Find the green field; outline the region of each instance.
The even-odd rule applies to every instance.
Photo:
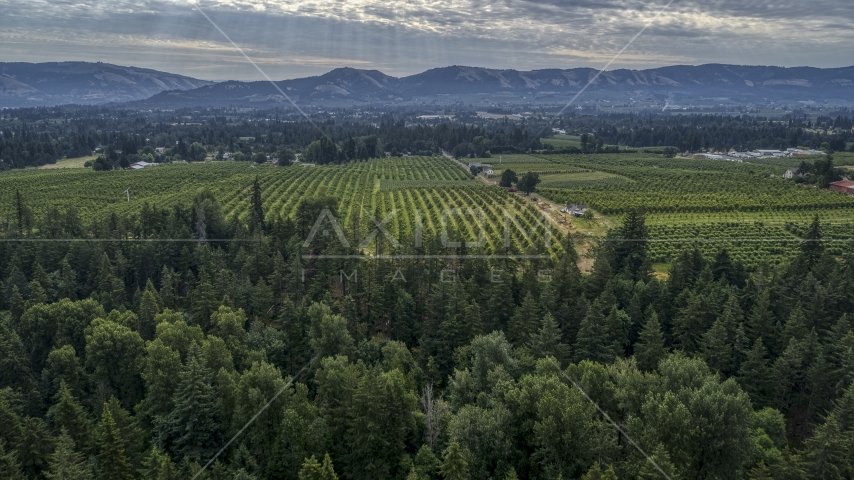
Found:
[[[48,170],[50,169],[85,168],[84,165],[87,161],[94,161],[98,156],[86,156],[88,157],[83,157],[68,159],[62,159],[53,164],[49,164],[39,167],[39,169],[44,169]]]
[[[551,138],[543,139],[541,143],[552,145],[557,149],[566,148],[571,147],[580,148],[581,145],[580,136],[561,135],[559,134]]]
[[[621,154],[617,155],[578,155],[544,156],[548,163],[542,171],[546,172],[559,167],[589,169],[589,173],[554,175],[542,172],[538,193],[555,202],[586,204],[615,223],[619,223],[623,215],[634,208],[645,207],[650,235],[650,251],[653,262],[668,263],[685,248],[697,248],[708,257],[723,248],[751,268],[763,263],[775,264],[794,256],[799,241],[798,230],[785,225],[808,223],[816,213],[822,221],[835,224],[836,236],[854,234],[854,197],[797,184],[780,179],[784,169],[803,160],[786,159],[763,163],[736,163],[697,159],[670,159],[648,154]],[[839,253],[843,243],[838,239],[832,251]],[[838,154],[843,163],[849,154]]]
[[[15,192],[19,190],[36,219],[42,218],[52,209],[75,207],[83,220],[102,220],[113,214],[134,220],[145,203],[167,210],[177,205],[190,206],[200,190],[213,191],[225,214],[247,219],[251,184],[259,178],[267,218],[294,216],[301,199],[324,192],[338,199],[339,222],[351,231],[357,227],[361,236],[375,229],[368,216],[394,216],[387,228],[397,238],[413,239],[419,214],[425,235],[437,235],[446,229],[457,238],[475,242],[482,230],[486,239],[482,252],[491,253],[503,249],[504,210],[517,214],[523,227],[531,231],[541,215],[527,200],[478,181],[456,163],[443,158],[409,157],[380,159],[332,166],[276,168],[237,162],[162,165],[139,171],[96,172],[81,168],[11,171],[0,175],[0,224],[14,223]],[[710,257],[723,247],[750,267],[779,263],[795,254],[802,229],[817,213],[835,240],[832,251],[838,254],[854,235],[854,197],[782,180],[781,174],[791,160],[741,164],[700,159],[667,159],[655,154],[609,154],[601,155],[509,155],[491,159],[497,173],[489,177],[495,181],[507,167],[521,175],[531,170],[540,174],[539,194],[555,203],[587,204],[598,218],[592,222],[573,218],[573,230],[602,237],[609,226],[619,224],[626,212],[639,207],[646,208],[652,261],[666,265],[685,248],[696,248]],[[513,250],[523,252],[543,243],[540,237],[529,238],[513,230]],[[482,211],[482,218],[475,218],[468,210]],[[59,163],[70,167],[82,158]],[[560,247],[555,241],[549,252],[556,253]],[[840,161],[846,163],[849,154],[841,154]],[[454,214],[442,216],[447,210],[458,210]]]
[[[177,205],[191,206],[199,191],[206,190],[213,192],[226,215],[245,219],[249,214],[251,187],[257,176],[261,186],[264,208],[268,219],[279,216],[293,217],[302,199],[323,193],[338,199],[338,222],[350,232],[359,224],[360,235],[368,235],[376,229],[369,215],[381,220],[396,211],[387,228],[398,239],[414,239],[418,211],[421,215],[425,238],[431,235],[437,236],[447,228],[451,241],[463,240],[475,242],[482,230],[485,243],[482,253],[504,252],[504,211],[511,212],[527,234],[514,227],[511,234],[513,251],[543,250],[543,231],[533,229],[540,219],[536,210],[522,198],[497,187],[489,187],[478,181],[457,164],[444,158],[430,157],[409,157],[373,160],[332,166],[279,168],[273,167],[252,168],[248,162],[215,162],[204,164],[166,164],[144,170],[97,172],[89,170],[22,170],[0,174],[0,224],[8,223],[15,214],[15,195],[18,190],[35,219],[43,218],[53,208],[61,210],[74,206],[83,220],[102,220],[113,214],[133,220],[145,204],[162,209],[170,209]],[[550,254],[560,252],[559,232],[555,230]],[[443,216],[442,211],[458,210]],[[478,217],[469,211],[482,212]],[[129,189],[130,202],[125,192]]]

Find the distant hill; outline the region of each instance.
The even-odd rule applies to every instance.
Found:
[[[173,74],[133,67],[126,67],[100,63],[74,62],[60,63],[0,63],[0,107],[51,106],[65,104],[81,104],[88,105],[115,102],[127,102],[146,99],[166,90],[188,90],[200,88],[214,83]]]
[[[646,106],[652,108],[706,105],[768,105],[829,104],[854,106],[854,67],[827,69],[806,67],[792,68],[710,64],[697,66],[673,66],[643,70],[624,69],[605,72],[588,89],[581,101],[608,101],[615,105]],[[27,64],[0,62],[0,106],[55,105],[65,103],[94,104],[123,101],[134,107],[169,108],[196,106],[246,106],[265,107],[290,104],[269,82],[209,82],[150,70],[102,64],[81,63]],[[396,78],[375,70],[340,68],[319,76],[276,82],[292,100],[302,105],[321,104],[365,104],[439,102],[490,103],[561,103],[574,95],[596,75],[597,70],[589,68],[524,71],[453,66],[433,69],[411,76]]]
[[[705,103],[715,105],[722,103],[742,104],[797,103],[854,103],[854,67],[827,69],[805,67],[793,68],[710,64],[698,66],[674,66],[644,70],[618,70],[606,72],[593,82],[583,99],[607,99],[620,103],[647,101],[663,105]],[[473,95],[499,103],[519,101],[542,103],[558,101],[575,94],[595,76],[598,70],[588,68],[522,71],[453,66],[433,69],[413,76],[395,78],[378,71],[340,68],[321,76],[276,82],[280,88],[300,104],[324,103],[333,101],[362,103],[418,101],[455,98],[471,102]],[[258,106],[288,102],[267,82],[227,82],[186,91],[161,93],[138,104],[157,107],[251,105]]]

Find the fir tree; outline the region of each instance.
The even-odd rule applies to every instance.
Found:
[[[60,388],[55,397],[56,404],[49,414],[52,418],[55,433],[61,431],[70,437],[76,446],[83,452],[88,452],[92,445],[92,433],[93,429],[92,424],[83,408],[72,394],[66,384],[62,381]]]
[[[299,480],[337,480],[338,478],[334,471],[331,459],[328,453],[326,453],[322,464],[318,462],[314,456],[305,460],[299,473]]]
[[[156,292],[147,289],[143,292],[139,308],[138,323],[139,321],[138,331],[143,340],[150,341],[154,339],[155,331],[156,327],[155,320],[156,315],[160,313],[160,308],[158,300],[156,296]]]
[[[745,391],[750,397],[755,408],[768,405],[773,391],[774,384],[772,368],[768,365],[768,353],[764,346],[761,338],[758,338],[742,364],[737,377],[739,383]]]
[[[531,335],[528,345],[533,355],[537,358],[545,358],[549,356],[553,356],[563,365],[569,358],[569,348],[566,344],[562,343],[561,332],[551,313],[546,313],[542,320],[541,326],[538,332]]]
[[[851,478],[852,472],[852,460],[850,440],[843,435],[835,417],[831,414],[816,430],[813,436],[806,441],[804,459],[808,476],[814,479],[844,479]]]
[[[806,324],[806,319],[799,304],[792,312],[786,322],[781,340],[786,344],[793,338],[799,342],[805,339],[810,334]]]
[[[760,460],[760,463],[750,470],[749,475],[749,480],[773,480],[773,478],[770,471],[763,460]]]
[[[612,466],[609,466],[608,469],[603,471],[599,462],[597,460],[591,467],[586,474],[582,476],[582,480],[617,480],[616,474]]]
[[[63,258],[60,264],[60,277],[58,294],[60,299],[66,298],[72,300],[72,301],[77,300],[77,283],[76,274],[73,270],[68,262],[67,258]]]
[[[259,179],[257,175],[253,183],[252,192],[250,216],[250,230],[254,233],[263,233],[265,226],[265,220]]]
[[[462,450],[456,438],[454,438],[446,451],[444,458],[439,468],[439,472],[445,480],[467,480],[470,478],[469,473],[468,463],[465,458]]]
[[[854,384],[851,384],[845,391],[843,395],[834,402],[834,407],[832,413],[837,420],[840,430],[844,432],[854,431]]]
[[[97,475],[98,480],[130,480],[134,478],[130,463],[125,453],[125,445],[108,406],[105,402],[99,429],[97,464],[98,464]]]
[[[818,261],[824,252],[824,244],[822,241],[822,235],[821,226],[818,214],[815,214],[811,224],[803,238],[805,240],[801,245],[801,256],[806,262],[807,269],[811,269]]]
[[[642,461],[642,465],[636,477],[639,480],[658,480],[662,479],[662,471],[672,480],[677,480],[681,478],[670,457],[669,453],[661,443],[650,454],[650,456]]]
[[[776,348],[777,344],[776,323],[770,308],[770,298],[768,288],[760,293],[753,306],[747,320],[747,332],[750,339],[754,342],[758,339],[762,337],[763,343],[772,353],[777,352]]]
[[[514,312],[508,324],[507,333],[508,340],[516,347],[524,345],[537,330],[541,319],[539,306],[530,293],[524,299],[522,303]]]
[[[178,480],[176,469],[174,464],[167,455],[159,451],[157,447],[152,447],[149,454],[144,459],[140,473],[141,478],[148,480]]]
[[[6,451],[3,441],[0,441],[0,472],[2,472],[4,478],[8,480],[25,480],[26,478],[21,471],[21,467],[17,460],[15,451]]]
[[[616,304],[611,310],[605,320],[605,333],[612,356],[617,358],[621,358],[625,357],[627,348],[629,343],[629,335],[631,327],[631,319],[624,311],[617,309]]]
[[[22,421],[21,439],[17,445],[18,460],[20,461],[23,473],[29,478],[39,478],[47,469],[50,456],[54,449],[53,440],[45,423],[41,418],[28,417],[24,417]]]
[[[198,346],[194,343],[188,356],[186,364],[180,374],[179,383],[172,399],[174,407],[168,418],[168,423],[171,427],[171,449],[177,457],[190,459],[191,461],[204,462],[215,454],[221,444],[221,434],[216,393],[211,383],[212,374],[204,365]]]
[[[573,362],[577,363],[583,360],[589,360],[601,363],[611,363],[614,359],[614,353],[608,344],[604,325],[605,319],[601,312],[594,305],[585,317],[580,326],[573,350]]]
[[[49,480],[91,480],[93,476],[87,465],[83,455],[75,450],[75,443],[70,435],[63,428],[56,442],[56,449],[50,458],[49,469],[44,476]]]
[[[13,285],[11,288],[11,293],[9,301],[9,307],[12,319],[16,321],[20,319],[24,312],[26,308],[26,304],[22,295],[17,285]]]
[[[732,348],[729,341],[726,329],[720,319],[713,324],[712,328],[704,334],[701,340],[701,351],[706,362],[709,367],[725,374],[729,374],[731,370],[732,356]]]
[[[665,346],[663,333],[656,313],[652,312],[648,317],[643,329],[640,333],[638,341],[634,347],[634,354],[639,368],[646,371],[654,371],[658,366],[659,361],[666,356],[667,350]]]

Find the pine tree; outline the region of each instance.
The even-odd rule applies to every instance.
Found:
[[[840,430],[844,432],[854,431],[854,384],[851,384],[845,391],[843,395],[834,402],[834,407],[832,413],[837,420]]]
[[[334,471],[331,459],[328,453],[326,453],[322,464],[317,461],[316,457],[306,458],[299,473],[299,480],[337,480],[338,478]]]
[[[177,473],[174,465],[167,455],[159,451],[155,445],[150,451],[143,461],[142,467],[140,470],[140,475],[143,479],[150,480],[177,480]]]
[[[737,377],[739,383],[745,391],[750,397],[754,407],[760,407],[768,405],[774,389],[773,370],[768,363],[768,353],[764,346],[761,338],[758,338],[742,364]]]
[[[41,418],[28,417],[24,417],[22,421],[22,433],[21,438],[17,446],[17,457],[20,462],[23,473],[30,478],[37,478],[48,469],[49,458],[54,449],[52,438],[45,422]]]
[[[42,285],[34,278],[29,284],[28,288],[29,292],[29,297],[26,304],[28,308],[37,304],[44,304],[48,302],[48,300],[46,292]]]
[[[613,357],[620,358],[624,358],[626,354],[626,349],[629,343],[629,334],[631,327],[631,319],[624,311],[617,309],[616,304],[611,310],[605,320],[605,333],[608,343],[608,347]]]
[[[17,285],[13,285],[11,289],[11,293],[9,301],[9,307],[12,319],[16,321],[20,319],[24,312],[26,308],[26,304],[22,295]]]
[[[250,230],[254,233],[263,233],[265,226],[265,222],[261,192],[261,187],[257,175],[253,183],[252,192],[250,216]]]
[[[68,298],[73,301],[77,299],[77,293],[76,295],[77,285],[76,274],[68,262],[67,258],[63,258],[60,264],[60,277],[58,294],[60,299]]]
[[[509,471],[505,474],[504,480],[519,480],[519,478],[515,471],[516,470],[511,467]]]
[[[736,328],[733,337],[733,354],[732,371],[737,372],[740,370],[741,366],[748,357],[750,349],[749,345],[749,341],[743,324],[739,324]]]
[[[171,449],[178,458],[185,458],[201,463],[206,461],[215,454],[221,443],[221,433],[216,393],[212,384],[212,374],[205,366],[198,347],[194,342],[187,357],[186,364],[180,373],[178,386],[172,398],[174,408],[166,420],[171,427]]]
[[[551,313],[546,313],[542,320],[540,331],[531,335],[528,345],[533,355],[537,358],[545,358],[549,356],[553,356],[563,365],[569,358],[569,348],[566,344],[562,343],[561,332]]]
[[[579,330],[573,350],[573,361],[577,363],[583,360],[589,360],[601,363],[611,363],[614,359],[614,353],[608,344],[604,325],[605,319],[600,310],[594,307],[590,309],[581,324]]]
[[[92,446],[92,433],[93,429],[92,424],[83,408],[71,393],[69,388],[63,380],[59,390],[55,396],[56,404],[49,414],[52,418],[55,433],[61,431],[70,437],[76,446],[83,452],[88,452]]]
[[[467,480],[470,478],[469,473],[468,463],[464,457],[463,452],[456,438],[454,438],[446,451],[444,458],[439,468],[439,472],[445,480]]]
[[[754,342],[758,339],[762,337],[763,343],[772,353],[777,352],[777,339],[776,322],[770,308],[770,298],[768,289],[764,289],[759,295],[747,319],[747,332],[750,339]]]
[[[726,329],[722,321],[719,319],[713,325],[703,336],[701,340],[701,351],[706,362],[709,367],[725,374],[729,374],[731,370],[732,358],[732,348],[729,341]]]
[[[793,338],[799,342],[805,339],[810,334],[806,324],[806,319],[799,304],[792,312],[786,322],[781,340],[786,344]]]
[[[124,442],[116,425],[107,403],[105,403],[99,427],[98,451],[97,460],[98,465],[97,476],[98,480],[130,480],[134,478],[130,464],[125,452]]]
[[[634,347],[634,354],[639,368],[646,371],[654,371],[658,366],[659,361],[666,356],[667,350],[665,346],[663,333],[656,313],[652,312],[648,317],[643,329],[640,333],[639,338]]]
[[[617,480],[616,474],[613,468],[613,466],[609,466],[608,469],[603,471],[599,462],[597,460],[591,467],[586,474],[582,476],[582,480]]]
[[[217,298],[216,293],[212,285],[208,281],[204,280],[193,289],[191,296],[192,312],[193,320],[204,329],[207,329],[212,313],[216,311],[221,302]]]
[[[156,315],[160,313],[160,308],[158,300],[156,296],[156,292],[146,289],[142,295],[139,309],[138,322],[139,322],[138,331],[143,340],[150,341],[154,339],[156,327],[155,320]]]
[[[536,331],[540,323],[540,310],[539,306],[530,293],[524,299],[522,303],[514,312],[509,322],[507,330],[507,338],[514,346],[518,347],[524,345]]]
[[[806,441],[804,459],[809,478],[817,479],[840,480],[850,478],[852,473],[851,454],[851,447],[850,440],[846,438],[840,430],[836,419],[832,414],[827,417],[824,423],[817,428],[813,436]]]
[[[750,470],[749,476],[749,480],[773,480],[773,478],[770,471],[762,459],[759,464]]]
[[[25,480],[26,478],[21,471],[21,467],[16,458],[16,453],[14,450],[7,452],[5,449],[4,442],[0,440],[0,472],[2,472],[5,479],[10,480]]]
[[[72,438],[63,428],[57,440],[56,448],[50,459],[48,472],[45,472],[45,477],[49,480],[89,480],[93,478],[92,474],[87,465],[83,455],[75,450],[75,444]]]
[[[822,241],[822,235],[821,226],[818,214],[815,214],[812,222],[804,237],[804,241],[801,245],[801,256],[806,262],[807,269],[811,269],[819,260],[824,252],[824,244]]]
[[[642,465],[636,477],[639,480],[661,480],[662,478],[661,470],[672,480],[677,480],[681,477],[670,458],[668,452],[662,444],[659,444],[650,454],[648,458],[642,460]]]

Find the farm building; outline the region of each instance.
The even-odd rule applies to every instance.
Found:
[[[830,190],[846,193],[850,195],[854,195],[854,181],[847,180],[845,181],[834,182],[829,185]]]
[[[579,204],[567,204],[562,212],[570,214],[576,217],[581,217],[586,213],[588,209],[587,205]]]
[[[793,178],[796,176],[801,176],[800,169],[795,167],[796,168],[790,168],[785,171],[783,175],[783,178],[788,180]]]
[[[158,166],[156,165],[158,164],[141,161],[130,165],[127,170],[139,170],[143,169]]]

